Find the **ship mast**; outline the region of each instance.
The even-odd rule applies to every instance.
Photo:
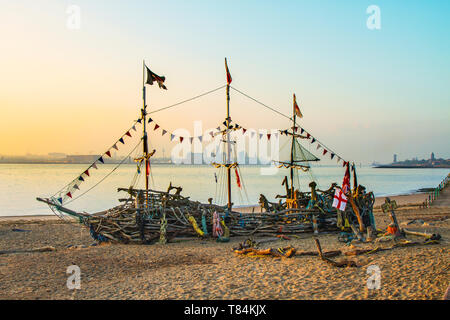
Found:
[[[295,140],[296,116],[294,108],[293,111],[293,119],[292,138],[291,144],[290,163],[290,176],[291,188],[291,192],[290,197],[293,198],[294,192],[294,150]]]
[[[142,117],[143,123],[143,156],[145,160],[146,173],[145,176],[146,199],[145,200],[146,206],[148,206],[148,173],[149,167],[148,146],[148,141],[146,127],[146,114],[147,116],[146,109],[147,105],[146,104],[146,98],[145,77],[145,60],[143,60],[143,83],[142,81],[143,87],[143,107],[141,110]]]
[[[230,82],[231,75],[229,78],[228,76],[229,74],[226,57],[225,59],[225,64],[227,75],[227,84],[226,88],[227,104],[226,130],[227,158],[226,169],[227,167],[227,179],[228,201],[228,210],[230,213],[232,209],[231,196],[231,163],[230,159],[231,157],[230,132],[230,119],[231,121],[230,114],[230,97],[229,93],[230,87]]]

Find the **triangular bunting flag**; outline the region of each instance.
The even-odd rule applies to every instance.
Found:
[[[149,118],[148,123],[151,123],[153,121],[152,118]]]
[[[88,177],[89,175],[89,171],[87,170],[83,173],[86,174]]]
[[[195,138],[191,137],[189,138],[190,140],[191,145],[193,143],[193,139]]]
[[[173,140],[175,136],[176,135],[171,134],[171,136],[170,140],[173,141]]]
[[[134,124],[132,128],[135,132],[136,130],[136,126]]]
[[[105,154],[109,157],[111,157],[111,155],[110,151],[107,151]]]
[[[270,141],[271,134],[267,134],[268,141],[269,139]]]
[[[316,150],[320,149],[321,145],[319,144],[318,143]]]
[[[315,138],[312,138],[311,143],[312,144],[316,141]]]
[[[162,136],[164,136],[167,132],[167,131],[163,129],[162,132]]]
[[[102,157],[101,157],[97,160],[100,161],[102,163],[104,163],[104,161]]]
[[[218,131],[222,131],[220,129],[220,126],[216,128]]]
[[[157,124],[155,124],[154,130],[157,130],[160,126]]]
[[[184,139],[184,137],[180,137],[180,143],[182,143]]]
[[[118,148],[116,144],[114,144],[112,148],[115,148],[113,149],[118,150]]]
[[[301,128],[301,134],[303,134],[304,130],[305,129]]]
[[[208,133],[213,137],[214,137],[214,134],[212,130],[211,132]]]
[[[120,142],[123,144],[124,144],[124,142],[123,138],[120,138],[119,141]]]
[[[76,184],[72,187],[75,189],[79,190],[79,188],[77,184]]]
[[[343,166],[344,168],[347,164],[347,162],[345,161],[343,161]]]
[[[251,134],[252,139],[256,133],[253,131],[252,130]]]
[[[199,135],[198,139],[201,143],[202,142],[202,138],[204,137],[200,136]]]
[[[326,149],[324,149],[323,154],[324,156],[328,151]]]
[[[310,137],[310,135],[311,134],[307,133],[307,139],[311,138]]]
[[[331,153],[331,159],[333,159],[335,155],[334,153]]]
[[[78,180],[80,181],[84,181],[84,178],[81,176],[79,176]]]
[[[58,201],[62,204],[63,203],[63,199],[60,197],[59,196]]]
[[[138,123],[141,123],[142,121],[141,117],[140,119],[137,120]]]
[[[71,199],[72,197],[71,192],[68,192],[66,195],[70,197]]]
[[[132,137],[129,131],[127,131],[126,135],[130,137]]]
[[[98,169],[95,163],[95,161],[91,166],[92,168],[97,169]]]

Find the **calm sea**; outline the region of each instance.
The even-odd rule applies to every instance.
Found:
[[[0,164],[0,216],[35,215],[51,214],[50,209],[44,204],[36,201],[35,197],[47,197],[52,195],[76,177],[86,169],[87,165],[81,164]],[[225,191],[220,181],[222,177],[217,169],[211,166],[186,166],[162,165],[154,164],[152,168],[152,188],[165,191],[171,181],[173,185],[183,187],[182,194],[205,203],[210,196],[220,203],[225,201]],[[410,193],[421,188],[436,187],[449,172],[449,169],[376,169],[369,167],[357,168],[358,183],[373,191],[377,196],[403,194]],[[103,210],[118,204],[118,198],[125,197],[124,193],[117,193],[117,187],[129,187],[136,172],[136,166],[131,164],[124,164],[89,192],[66,206],[78,211],[94,212]],[[233,202],[237,205],[257,204],[261,192],[270,200],[274,200],[276,194],[284,194],[284,187],[280,185],[283,178],[289,172],[285,169],[279,169],[275,175],[265,175],[260,172],[262,167],[254,166],[242,166],[241,171],[245,190],[237,191],[235,174],[232,175],[233,189]],[[333,181],[341,184],[344,173],[343,167],[314,167],[313,175],[320,189],[327,189]],[[74,195],[78,196],[98,182],[114,168],[114,164],[107,164],[90,171],[91,175]],[[301,190],[308,190],[307,186],[310,181],[309,175],[302,173],[300,177]],[[141,177],[137,184],[143,186],[143,177]],[[214,173],[216,173],[220,183],[216,183]]]

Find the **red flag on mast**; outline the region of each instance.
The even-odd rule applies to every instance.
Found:
[[[227,84],[230,85],[232,81],[232,78],[228,68],[227,61],[226,57],[225,59],[225,64],[227,76]]]
[[[349,165],[347,162],[346,169],[346,170],[342,184],[342,191],[345,193],[343,194],[347,193],[350,189],[350,176]]]
[[[235,168],[236,180],[238,187],[241,188],[241,183],[237,168]]]
[[[294,93],[293,95],[293,99],[294,113],[296,115],[300,118],[304,117],[303,116],[300,110],[296,101],[296,97]]]

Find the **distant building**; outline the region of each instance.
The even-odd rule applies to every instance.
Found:
[[[429,160],[434,161],[435,160],[435,156],[433,151],[431,154],[431,159]]]
[[[396,163],[397,161],[397,156],[395,153],[393,156],[393,163]]]
[[[62,159],[66,158],[66,154],[65,153],[61,153],[53,152],[52,153],[48,153],[48,157],[52,159]]]
[[[67,155],[66,160],[69,163],[92,163],[99,159],[100,157],[100,155]]]

